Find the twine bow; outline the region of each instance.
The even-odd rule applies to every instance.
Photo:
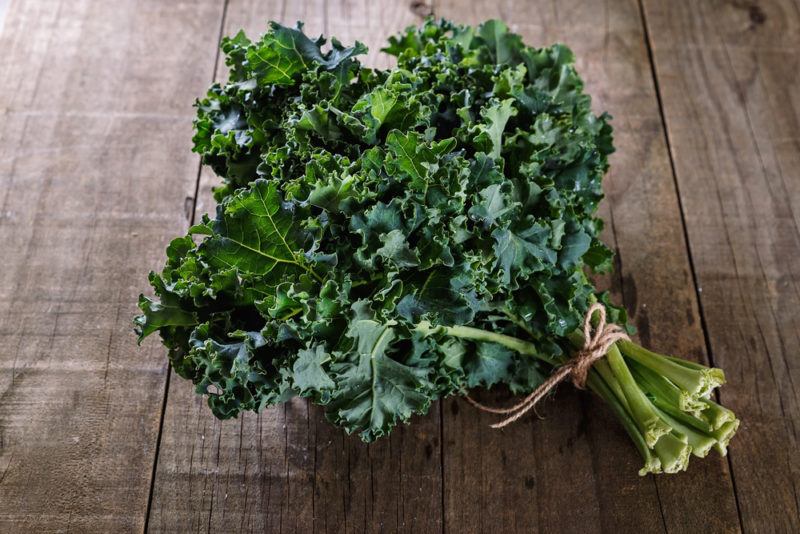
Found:
[[[588,310],[585,316],[583,325],[584,345],[580,351],[571,359],[561,366],[544,382],[520,402],[508,408],[496,408],[483,405],[466,395],[466,400],[481,411],[497,414],[510,415],[501,421],[490,426],[494,428],[502,428],[516,421],[524,415],[532,408],[551,390],[570,375],[574,385],[580,389],[584,389],[588,371],[595,362],[604,357],[612,344],[619,340],[631,340],[619,325],[606,323],[606,308],[600,303],[595,303]],[[592,332],[592,319],[596,311],[598,315],[597,325]]]

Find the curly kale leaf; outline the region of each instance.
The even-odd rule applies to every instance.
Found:
[[[352,322],[347,336],[353,340],[354,346],[330,367],[336,386],[331,402],[327,405],[326,412],[329,419],[349,431],[358,430],[362,438],[368,441],[386,434],[400,421],[407,421],[413,413],[425,413],[433,398],[433,386],[428,377],[430,370],[425,366],[413,366],[402,363],[390,354],[397,336],[392,322],[380,322],[368,319],[357,319]]]
[[[313,41],[304,34],[302,23],[298,23],[296,28],[288,28],[272,21],[269,26],[271,31],[265,34],[260,41],[247,47],[240,59],[240,65],[246,63],[249,71],[248,75],[262,85],[274,84],[279,85],[289,85],[295,83],[298,74],[313,69],[316,64],[329,71],[349,67],[354,56],[366,53],[367,49],[363,44],[357,42],[353,47],[346,48],[334,39],[332,48],[324,54],[320,48],[326,41],[321,38]],[[244,44],[243,33],[238,40]]]
[[[239,274],[258,276],[261,284],[274,286],[290,277],[307,274],[321,280],[304,255],[304,251],[312,245],[313,239],[310,233],[295,226],[293,209],[282,203],[276,184],[257,179],[249,189],[241,191],[228,199],[218,207],[218,216],[216,220],[193,228],[194,233],[208,234],[199,250],[211,269],[235,269]]]

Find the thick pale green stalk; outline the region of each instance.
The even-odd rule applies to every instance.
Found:
[[[672,430],[670,426],[659,417],[649,399],[644,395],[633,377],[616,345],[612,345],[607,355],[606,359],[622,389],[633,417],[640,429],[648,446],[653,447],[659,440],[663,436]],[[666,472],[666,466],[662,457],[662,466]]]
[[[661,436],[653,447],[656,454],[661,462],[663,472],[668,473],[676,473],[685,470],[688,465],[691,448],[686,437],[678,433],[672,431]]]
[[[702,402],[704,403],[705,407],[700,414],[699,417],[708,423],[712,429],[717,430],[725,424],[737,420],[734,412],[708,399],[703,399]]]
[[[620,349],[626,356],[666,378],[695,398],[707,397],[712,390],[725,382],[724,375],[721,370],[705,367],[698,364],[692,365],[687,365],[648,350],[629,341],[622,341],[618,343]]]
[[[655,399],[669,406],[673,406],[677,409],[697,415],[707,406],[692,395],[676,386],[671,382],[659,374],[633,360],[630,366],[639,383],[646,392],[651,394]],[[660,404],[654,400],[654,404]]]
[[[691,447],[692,454],[700,458],[705,457],[717,442],[715,438],[707,434],[701,432],[689,426],[682,423],[668,414],[660,411],[661,417],[671,425],[677,431],[686,436],[688,443]]]
[[[661,461],[654,455],[652,450],[646,444],[645,440],[632,417],[608,385],[599,374],[592,370],[588,375],[587,380],[587,384],[592,391],[605,400],[619,420],[634,443],[635,446],[644,460],[644,466],[638,471],[641,476],[651,473],[661,473]]]
[[[491,342],[499,344],[524,355],[532,356],[552,365],[557,365],[563,362],[551,356],[543,354],[536,349],[535,345],[515,337],[466,326],[457,325],[453,326],[434,326],[425,320],[416,325],[415,330],[425,335],[430,335],[436,333],[443,333],[450,336],[477,341]]]
[[[630,413],[630,409],[626,398],[622,389],[614,375],[608,363],[604,360],[598,360],[593,366],[593,370],[596,370],[614,393],[626,410]]]
[[[705,420],[694,416],[689,413],[682,411],[675,405],[663,400],[661,397],[653,397],[652,401],[655,407],[661,411],[666,413],[683,424],[691,427],[703,433],[709,433],[714,429]]]
[[[718,429],[714,430],[711,434],[717,441],[715,448],[721,455],[725,456],[727,453],[727,447],[730,441],[738,429],[740,423],[738,419],[724,424]]]

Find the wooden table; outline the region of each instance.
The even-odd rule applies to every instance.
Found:
[[[769,532],[800,532],[800,318],[800,3],[796,0],[753,2],[626,0],[437,1],[313,0],[304,1],[208,0],[0,0],[0,196],[0,532],[361,532]],[[728,456],[694,460],[687,474],[639,478],[637,453],[609,412],[588,394],[564,388],[540,412],[501,432],[487,428],[491,420],[455,398],[433,406],[430,414],[369,447],[327,425],[319,410],[301,400],[237,420],[217,422],[187,382],[170,376],[163,348],[154,339],[137,348],[131,326],[137,294],[146,286],[146,271],[160,267],[165,244],[213,206],[209,190],[215,179],[190,151],[194,98],[225,71],[216,47],[220,37],[241,28],[258,35],[268,20],[305,21],[308,30],[370,45],[369,65],[390,64],[378,51],[387,35],[431,13],[469,23],[499,16],[534,45],[563,41],[574,49],[596,108],[613,114],[618,149],[605,185],[606,241],[618,251],[617,274],[602,281],[630,311],[643,342],[665,352],[684,353],[724,368],[729,379],[720,396],[744,421]]]

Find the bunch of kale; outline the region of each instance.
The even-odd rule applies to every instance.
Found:
[[[197,105],[195,149],[225,182],[214,192],[219,203],[215,219],[206,218],[168,246],[164,271],[149,275],[157,300],[141,296],[136,324],[141,338],[159,331],[175,372],[194,383],[217,417],[228,418],[300,395],[324,406],[329,420],[367,441],[386,434],[397,422],[427,411],[433,400],[475,387],[505,384],[515,393],[531,392],[580,342],[574,333],[592,302],[607,297],[596,292],[584,271],[608,271],[613,254],[597,239],[603,223],[595,216],[612,141],[608,115],[594,115],[567,47],[530,48],[498,21],[489,21],[475,28],[431,21],[391,39],[385,51],[397,57],[397,68],[382,71],[362,67],[354,57],[367,51],[361,43],[346,48],[336,40],[323,52],[324,39],[310,40],[301,29],[275,25],[256,42],[241,33],[222,42],[231,77],[225,85],[215,84]],[[625,313],[610,306],[611,320],[625,323]]]

